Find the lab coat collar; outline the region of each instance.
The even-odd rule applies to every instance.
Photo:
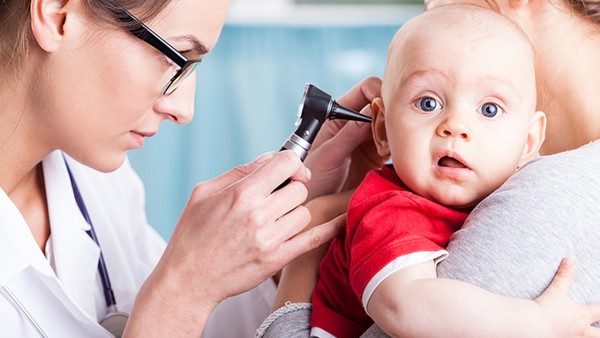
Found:
[[[71,183],[63,155],[61,151],[55,151],[43,160],[43,166],[46,192],[51,228],[52,253],[55,273],[60,280],[66,293],[90,318],[95,319],[96,315],[95,295],[97,291],[97,274],[100,249],[85,231],[90,229],[77,204],[71,187]],[[73,179],[77,180],[75,171]],[[85,196],[82,197],[85,203]]]
[[[12,277],[30,266],[47,275],[53,276],[54,274],[45,257],[39,248],[25,220],[20,212],[4,191],[0,187],[0,267],[0,285],[7,283]]]

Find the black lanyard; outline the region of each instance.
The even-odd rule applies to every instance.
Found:
[[[66,159],[65,161],[71,184],[75,199],[82,215],[91,228],[85,232],[94,240],[100,249],[100,255],[99,257],[98,268],[100,275],[107,307],[116,306],[116,302],[114,294],[100,245],[93,226],[84,202]]]

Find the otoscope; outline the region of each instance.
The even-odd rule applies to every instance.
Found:
[[[332,99],[331,95],[326,93],[312,84],[306,84],[303,95],[298,108],[297,119],[295,123],[298,127],[289,137],[279,151],[290,150],[297,154],[303,162],[306,157],[313,142],[324,122],[329,119],[338,119],[351,120],[365,122],[371,122],[371,118],[341,105]],[[274,190],[278,190],[291,181],[288,179]]]

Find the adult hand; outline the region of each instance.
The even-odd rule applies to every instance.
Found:
[[[336,193],[344,189],[352,189],[361,181],[367,171],[382,166],[386,159],[380,158],[375,150],[371,135],[371,128],[369,123],[341,120],[328,120],[323,125],[305,162],[307,167],[311,169],[314,178],[307,184],[308,190],[308,200],[326,194]],[[357,110],[366,115],[371,115],[370,104],[374,98],[380,96],[381,88],[381,80],[375,77],[371,77],[362,81],[337,100],[341,104],[350,108]]]
[[[318,280],[319,274],[319,267],[322,260],[330,245],[323,245],[302,255],[290,262],[283,270],[277,290],[276,296],[272,305],[272,310],[275,310],[288,302],[296,303],[301,302],[310,302],[312,293]],[[346,191],[337,194],[327,195],[316,198],[306,204],[307,209],[311,212],[312,218],[307,230],[326,222],[337,224],[341,232],[345,231],[346,207],[353,191]]]
[[[302,232],[310,220],[310,213],[302,205],[308,193],[304,184],[310,177],[310,172],[291,151],[286,151],[263,156],[254,162],[237,168],[219,177],[196,186],[180,218],[167,247],[157,267],[145,282],[137,297],[128,331],[140,335],[149,327],[153,328],[153,334],[160,336],[200,335],[209,315],[217,304],[227,297],[241,293],[255,286],[279,270],[293,258],[328,241],[337,234],[338,227],[333,223],[327,223]],[[272,192],[286,177],[291,177],[293,181],[281,189]],[[181,332],[191,327],[196,328],[191,332]],[[150,318],[164,322],[160,326]],[[145,312],[140,319],[139,311]],[[168,326],[161,332],[162,325]],[[163,321],[171,321],[170,326]]]
[[[600,328],[591,326],[591,324],[600,321],[600,304],[593,304],[581,305],[576,303],[568,297],[568,290],[574,275],[574,264],[572,260],[566,258],[563,259],[555,276],[546,290],[535,301],[539,304],[541,314],[546,320],[542,322],[549,324],[543,326],[542,331],[544,336],[567,337],[600,337]]]

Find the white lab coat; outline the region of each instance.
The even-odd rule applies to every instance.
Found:
[[[102,337],[111,336],[96,323],[106,314],[106,304],[98,272],[99,247],[85,232],[89,227],[76,204],[62,153],[56,150],[42,161],[51,227],[51,236],[46,247],[48,259],[42,254],[21,214],[4,192],[0,190],[0,324],[3,337],[37,337],[39,333],[21,308],[16,304],[20,303],[48,337]],[[83,198],[102,249],[119,310],[130,311],[136,292],[161,255],[165,245],[164,241],[146,222],[142,184],[127,162],[117,171],[108,174],[98,172],[67,158],[68,163]]]
[[[46,247],[47,258],[40,251],[23,217],[4,191],[0,188],[0,335],[8,337],[39,337],[41,332],[49,337],[111,337],[97,322],[106,315],[106,306],[97,266],[100,249],[86,232],[89,227],[76,204],[62,152],[55,151],[42,161],[51,227],[51,236]],[[84,201],[101,246],[119,310],[129,312],[137,291],[158,260],[164,249],[166,243],[147,223],[144,207],[144,192],[142,183],[127,161],[122,167],[111,173],[102,173],[86,167],[67,157],[68,163]],[[206,337],[237,337],[242,331],[252,337],[253,331],[267,314],[275,289],[271,282],[267,281],[254,290],[229,300],[215,312],[208,324]]]

